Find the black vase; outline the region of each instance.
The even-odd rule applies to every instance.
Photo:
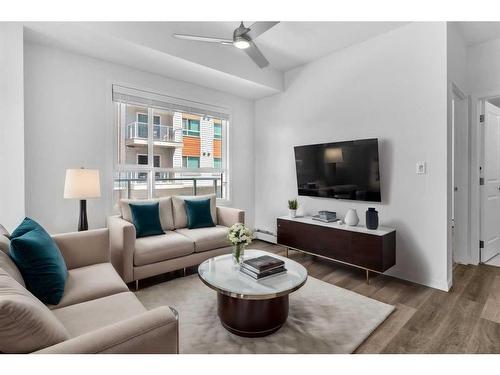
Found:
[[[379,221],[378,214],[378,212],[373,207],[370,207],[366,212],[366,228],[374,230],[378,228]]]

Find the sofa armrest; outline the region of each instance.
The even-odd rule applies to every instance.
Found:
[[[35,352],[39,354],[152,354],[178,354],[178,320],[176,312],[168,307],[162,306],[125,320],[118,322],[70,339]]]
[[[222,206],[217,206],[217,221],[219,225],[230,227],[236,223],[240,223],[244,224],[245,220],[245,212],[242,210],[234,208]]]
[[[133,261],[134,257],[136,233],[134,225],[118,216],[112,216],[107,218],[107,224],[110,234],[110,242],[111,262],[118,273],[126,283],[134,281],[133,272]]]
[[[109,233],[107,228],[76,232],[57,234],[52,236],[59,248],[62,254],[68,269],[78,268],[94,264],[108,262],[110,261]]]

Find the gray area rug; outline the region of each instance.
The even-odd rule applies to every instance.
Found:
[[[180,353],[239,353],[243,354],[254,353],[264,354],[269,353],[351,353],[394,311],[394,306],[383,303],[310,277],[302,288],[290,295],[290,307],[288,320],[280,330],[266,337],[258,338],[245,338],[234,335],[224,329],[217,316],[216,292],[210,289],[201,282],[196,274],[155,285],[138,291],[136,295],[148,309],[163,305],[173,306],[180,314]]]

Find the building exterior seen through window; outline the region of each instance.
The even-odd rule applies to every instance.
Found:
[[[219,198],[227,198],[227,183],[223,150],[224,146],[223,127],[228,125],[228,121],[208,116],[146,107],[125,103],[115,102],[115,124],[117,131],[117,168],[115,175],[114,191],[116,202],[121,198],[150,198],[177,195],[198,195],[216,193]]]

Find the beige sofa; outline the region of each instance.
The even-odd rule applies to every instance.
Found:
[[[25,289],[24,281],[18,269],[8,255],[9,240],[0,234],[0,351],[14,353],[178,353],[178,319],[176,311],[166,306],[148,311],[128,288],[110,263],[109,240],[109,229],[99,229],[83,232],[62,234],[53,236],[61,251],[68,269],[68,276],[63,297],[58,306],[45,305]]]
[[[231,248],[227,238],[229,227],[237,222],[244,223],[244,211],[232,208],[216,206],[216,198],[214,194],[205,196],[187,197],[172,196],[160,198],[153,201],[159,201],[160,219],[165,234],[140,238],[136,238],[135,228],[131,221],[131,216],[129,204],[134,201],[123,199],[120,203],[121,215],[108,217],[108,226],[110,233],[111,261],[126,283],[135,281],[137,289],[139,280],[156,275],[196,265],[211,257],[231,252]],[[185,209],[184,199],[200,199],[209,197],[211,201],[211,212],[215,227],[192,229],[187,229],[187,217]]]

